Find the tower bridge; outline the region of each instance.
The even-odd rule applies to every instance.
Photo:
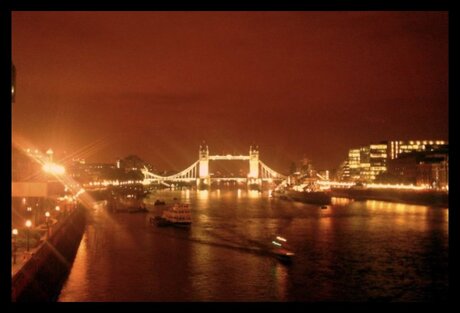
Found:
[[[200,145],[198,160],[185,169],[178,173],[167,176],[162,176],[151,172],[146,168],[142,169],[145,184],[156,183],[165,184],[169,183],[186,182],[190,183],[194,182],[198,185],[202,184],[206,185],[210,185],[212,181],[228,181],[245,182],[248,184],[262,184],[262,182],[281,182],[287,177],[275,171],[269,167],[259,159],[259,151],[257,146],[250,146],[249,155],[210,155],[208,145]],[[209,161],[214,161],[217,160],[222,160],[226,161],[239,160],[249,161],[249,169],[247,177],[211,177],[209,170]]]

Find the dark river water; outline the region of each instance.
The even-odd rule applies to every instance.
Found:
[[[150,212],[133,214],[108,212],[105,208],[97,208],[88,212],[88,223],[68,278],[57,301],[446,301],[448,288],[448,209],[377,201],[352,202],[346,199],[333,198],[333,204],[324,210],[314,205],[269,198],[268,191],[224,190],[206,191],[163,191],[152,194],[146,201]],[[168,227],[160,228],[149,223],[149,217],[160,214],[164,206],[152,206],[157,198],[170,203],[176,198],[191,205],[193,222],[190,229]],[[282,263],[268,253],[271,240],[277,235],[285,237],[296,255],[291,264]]]

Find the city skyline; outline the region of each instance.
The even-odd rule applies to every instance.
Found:
[[[197,158],[199,145],[204,139],[214,154],[246,154],[251,144],[259,145],[261,157],[272,167],[285,172],[290,164],[306,156],[319,168],[334,168],[347,157],[348,149],[383,140],[448,140],[448,12],[12,12],[12,56],[16,71],[16,90],[12,119],[13,137],[24,138],[40,147],[66,151],[96,162],[110,162],[134,153],[160,169],[184,168]]]

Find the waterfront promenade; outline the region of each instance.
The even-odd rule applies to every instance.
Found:
[[[40,224],[32,230],[39,233],[40,237],[36,245],[27,247],[21,246],[15,252],[13,244],[11,275],[12,273],[12,301],[22,301],[49,300],[55,292],[53,289],[59,286],[58,282],[64,278],[69,269],[70,265],[81,237],[83,231],[85,208],[76,206],[71,210],[59,215],[55,218],[50,218],[46,224]],[[40,289],[40,285],[49,281],[53,282],[48,290],[39,293],[41,298],[36,299],[35,296],[30,297],[31,290]]]

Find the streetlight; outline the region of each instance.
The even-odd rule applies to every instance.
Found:
[[[57,204],[57,206],[55,206],[56,215],[58,220],[59,220],[60,216],[60,208]]]
[[[46,162],[42,167],[43,170],[47,173],[58,176],[61,175],[65,174],[66,171],[64,167],[61,165],[54,163],[50,162]]]
[[[37,200],[36,205],[36,210],[34,212],[34,224],[37,225],[37,215],[39,212],[39,208],[40,210],[41,211],[43,210],[40,208],[39,207],[39,200]]]
[[[13,251],[13,264],[16,264],[16,255],[17,249],[16,242],[16,238],[18,234],[18,230],[17,229],[13,229],[12,231],[12,235]]]
[[[27,232],[26,234],[27,236],[27,252],[29,252],[29,239],[30,227],[32,226],[32,222],[29,220],[27,220],[25,224]]]
[[[47,233],[47,238],[48,240],[50,235],[49,220],[50,214],[47,210],[47,212],[45,212],[46,221]]]

